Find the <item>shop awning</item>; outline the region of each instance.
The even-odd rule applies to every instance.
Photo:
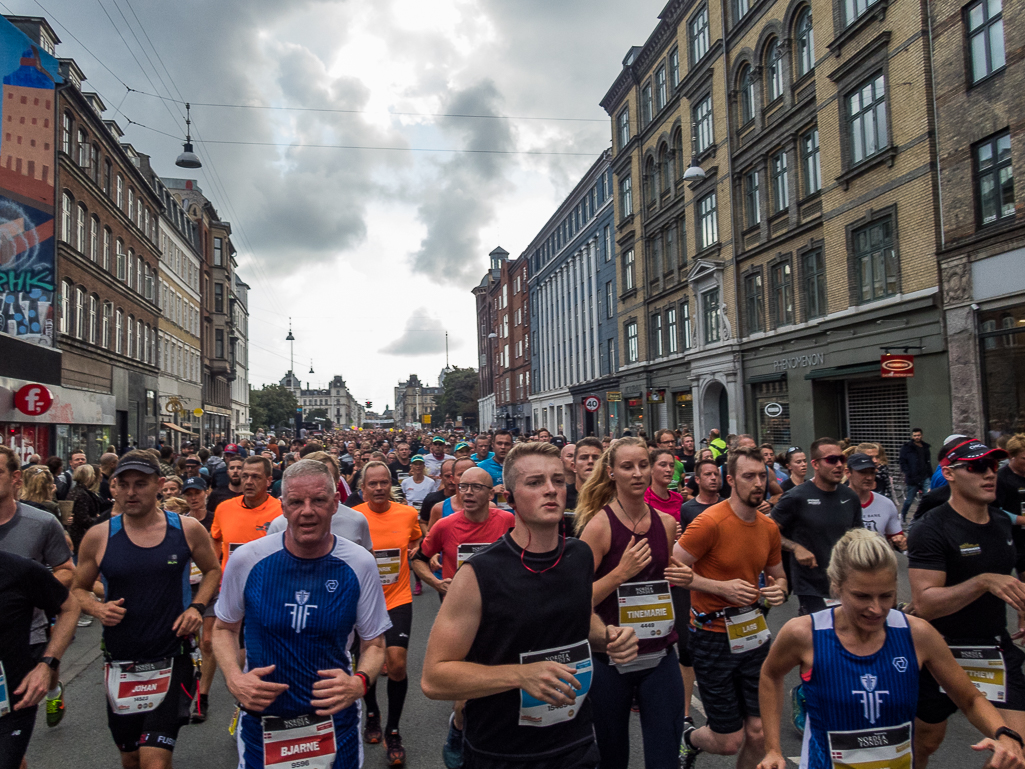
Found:
[[[162,425],[165,428],[187,435],[196,435],[194,431],[187,430],[173,423],[163,422]]]
[[[751,376],[745,380],[749,384],[755,384],[786,380],[786,372],[768,374]]]
[[[871,373],[880,374],[880,365],[877,361],[873,363],[849,365],[845,366],[816,369],[811,371],[804,376],[806,380],[847,377],[853,375],[857,375]]]

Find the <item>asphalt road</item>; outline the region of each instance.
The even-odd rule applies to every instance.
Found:
[[[42,707],[28,754],[29,766],[35,769],[56,769],[68,764],[80,769],[116,769],[119,765],[118,755],[107,730],[105,698],[102,682],[102,660],[99,656],[100,627],[98,622],[89,628],[80,630],[64,661],[68,713],[57,728],[47,729]],[[440,751],[447,732],[449,704],[428,700],[417,687],[426,643],[440,601],[432,590],[425,588],[424,595],[414,598],[414,615],[409,662],[410,687],[401,727],[407,754],[407,765],[419,769],[444,769]],[[229,768],[238,765],[236,746],[227,729],[234,703],[219,674],[211,695],[210,717],[206,723],[182,728],[173,761],[178,768]],[[973,752],[969,746],[981,737],[959,713],[950,720],[947,739],[931,762],[933,767],[965,769],[984,766],[986,755]],[[783,752],[795,767],[799,762],[801,742],[799,734],[789,726],[790,710],[788,702],[784,716]],[[789,603],[769,613],[769,626],[774,632],[797,613],[797,599],[792,597]],[[633,716],[631,767],[644,767],[638,716]],[[371,769],[386,767],[384,745],[365,746],[365,766]],[[736,765],[733,758],[704,755],[699,758],[697,766],[723,769]],[[902,556],[899,600],[910,599],[905,566]],[[377,696],[386,712],[386,687],[381,683]],[[704,722],[697,701],[694,716],[699,725]],[[788,680],[788,689],[797,683],[796,672]]]

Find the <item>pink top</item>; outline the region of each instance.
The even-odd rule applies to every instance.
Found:
[[[671,515],[678,523],[680,520],[680,512],[683,502],[683,498],[681,494],[675,491],[668,491],[669,496],[667,500],[659,497],[650,486],[645,491],[644,498],[645,502],[655,509],[666,514]]]

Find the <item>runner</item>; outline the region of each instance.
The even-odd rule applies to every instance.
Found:
[[[947,456],[943,474],[951,489],[950,501],[930,511],[927,525],[917,524],[911,530],[909,541],[909,576],[916,615],[926,619],[939,631],[971,676],[975,672],[975,684],[998,709],[1005,722],[1018,733],[1025,733],[1025,675],[1021,672],[1025,654],[1012,641],[1006,625],[1006,604],[1010,604],[1020,616],[1025,615],[1025,585],[1011,575],[1016,565],[1017,553],[1012,538],[1012,525],[1006,514],[994,507],[997,463],[1007,455],[1003,449],[991,449],[975,439],[955,447]],[[922,674],[915,731],[916,767],[924,767],[944,739],[947,719],[958,707],[927,672]],[[981,658],[1003,673],[996,683],[978,676],[968,660]]]
[[[561,447],[560,458],[563,463],[564,468],[567,478],[573,477],[574,473],[574,459],[576,446],[572,443],[567,443]]]
[[[513,437],[510,431],[504,430],[498,430],[494,436],[493,443],[494,455],[487,460],[477,463],[481,468],[486,470],[491,475],[494,485],[493,490],[496,503],[499,507],[506,507],[505,490],[503,483],[503,467],[505,458],[513,445]]]
[[[516,515],[515,528],[491,546],[479,552],[454,577],[430,635],[421,682],[425,695],[437,700],[466,700],[463,769],[592,769],[599,765],[588,692],[591,681],[591,651],[606,653],[614,663],[628,663],[636,657],[637,641],[632,630],[605,626],[592,611],[593,556],[584,543],[558,536],[565,505],[565,473],[556,447],[543,443],[522,443],[505,458],[505,477]]]
[[[225,574],[215,625],[215,649],[229,689],[244,707],[237,732],[240,768],[261,769],[266,766],[356,769],[362,765],[363,752],[359,736],[359,700],[379,675],[384,656],[384,633],[389,624],[375,562],[363,548],[331,533],[338,495],[334,477],[322,462],[304,458],[290,467],[283,475],[283,506],[287,530],[244,545],[234,555]],[[347,647],[353,630],[361,637],[359,665],[355,672]],[[239,636],[244,620],[247,640],[245,673],[239,666]]]
[[[686,588],[693,572],[670,556],[677,537],[678,518],[654,509],[646,501],[652,477],[651,455],[664,462],[659,468],[663,489],[671,478],[676,459],[668,449],[656,449],[649,454],[646,442],[638,438],[623,438],[604,456],[582,491],[575,522],[579,538],[588,544],[593,552],[595,575],[592,600],[599,618],[608,625],[633,628],[639,640],[638,658],[630,665],[614,666],[601,655],[595,656],[593,688],[595,731],[604,769],[625,769],[629,762],[629,729],[631,706],[635,697],[643,714],[642,731],[646,767],[676,769],[684,720],[685,702],[681,676],[676,675],[678,660],[673,647],[678,639],[668,576],[673,573],[673,585]]]
[[[784,457],[788,474],[788,478],[781,483],[781,487],[784,493],[789,491],[796,486],[803,484],[806,480],[807,466],[807,457],[804,451],[800,447],[792,446],[785,452]]]
[[[227,485],[215,488],[209,493],[207,500],[208,509],[212,517],[220,503],[242,495],[242,472],[245,460],[241,456],[233,455],[226,460],[226,467]]]
[[[389,617],[393,626],[385,633],[385,651],[388,680],[387,690],[389,711],[384,736],[387,748],[387,763],[398,767],[405,763],[405,751],[399,731],[399,724],[407,693],[407,654],[412,622],[412,598],[408,559],[423,537],[414,508],[391,501],[391,474],[386,464],[374,460],[365,466],[363,472],[363,491],[366,502],[355,509],[368,519],[381,584],[383,588]],[[364,738],[369,744],[378,744],[382,739],[380,711],[376,696],[376,681],[368,687],[365,699],[367,708]]]
[[[270,496],[268,491],[272,472],[271,463],[265,457],[248,457],[244,462],[241,476],[242,496],[228,499],[218,505],[211,530],[212,537],[219,550],[222,570],[226,567],[231,553],[241,545],[264,536],[271,522],[282,514],[281,502],[277,498]]]
[[[410,459],[412,454],[410,446],[407,442],[403,441],[396,444],[396,459],[388,466],[392,474],[393,485],[401,486],[404,481],[411,473]]]
[[[644,494],[644,501],[654,509],[671,516],[678,527],[680,523],[680,512],[683,501],[682,495],[675,491],[670,490],[669,486],[675,471],[676,460],[673,451],[668,448],[659,448],[650,450],[651,482]]]
[[[449,447],[444,438],[440,436],[435,436],[432,440],[430,446],[430,453],[424,457],[428,476],[436,479],[440,478],[441,466],[444,461],[454,459],[454,456],[447,454],[446,449]]]
[[[437,482],[425,476],[425,462],[422,454],[411,457],[410,475],[401,482],[402,491],[407,503],[420,511],[425,498],[437,488]]]
[[[443,599],[457,570],[479,550],[496,541],[515,525],[515,516],[507,511],[489,507],[492,486],[490,474],[475,466],[463,472],[458,488],[462,509],[450,516],[439,520],[430,530],[412,564],[417,575],[435,589]],[[463,761],[463,701],[456,701],[450,718],[449,731],[443,750],[443,759],[448,769],[459,769]],[[442,579],[438,579],[430,572],[430,559],[442,554]]]
[[[493,452],[490,451],[491,443],[491,436],[486,433],[482,433],[476,436],[474,443],[475,450],[471,458],[478,464],[494,456]]]
[[[453,480],[456,490],[456,494],[435,504],[431,510],[427,526],[428,533],[438,521],[451,515],[455,512],[462,509],[463,505],[461,495],[458,488],[462,475],[467,471],[477,467],[469,457],[455,460],[452,468]]]
[[[707,720],[703,728],[686,727],[680,750],[681,768],[691,769],[701,751],[722,755],[737,755],[737,767],[752,767],[764,751],[758,696],[758,675],[770,645],[771,635],[757,604],[761,599],[773,607],[785,602],[786,582],[782,568],[779,531],[773,522],[758,510],[766,494],[767,471],[759,449],[744,446],[729,453],[727,469],[733,491],[729,499],[706,510],[688,526],[674,551],[677,559],[693,568],[690,650]],[[766,587],[758,589],[759,576],[766,574]]]
[[[476,463],[476,461],[471,459],[471,455],[473,451],[473,447],[467,442],[458,442],[453,449],[453,456],[457,459],[467,458]]]
[[[82,540],[73,590],[83,611],[99,619],[104,626],[105,680],[108,702],[108,725],[125,769],[169,767],[180,726],[187,722],[195,690],[191,636],[200,628],[207,603],[213,598],[221,574],[209,535],[200,522],[159,509],[156,496],[161,484],[158,463],[145,451],[129,451],[119,462],[113,474],[112,488],[123,515],[92,527]],[[191,605],[188,590],[190,558],[204,575]],[[96,579],[102,576],[106,584],[106,602],[98,602],[91,592]]]
[[[902,529],[900,516],[893,502],[886,497],[874,491],[876,487],[877,466],[873,458],[865,454],[855,453],[848,458],[847,465],[850,474],[849,487],[858,495],[862,510],[863,527],[885,537],[897,549],[903,551],[907,550],[907,541]]]
[[[62,583],[43,566],[27,558],[0,550],[0,769],[17,769],[21,767],[34,727],[38,705],[50,688],[50,676],[59,666],[60,660],[73,638],[80,610],[77,602]],[[30,643],[30,634],[36,610],[47,616],[57,616],[43,655],[37,660]]]
[[[424,498],[418,510],[420,527],[423,536],[426,537],[429,527],[432,512],[435,506],[454,496],[457,491],[454,470],[455,460],[446,460],[441,467],[441,476],[438,487]],[[422,584],[420,579],[417,575],[413,591],[414,596],[422,595]]]
[[[573,514],[576,509],[578,500],[578,494],[594,470],[596,464],[604,451],[601,443],[596,437],[587,437],[580,440],[575,446],[573,465],[573,483],[567,483],[567,495],[566,512],[567,534],[572,535],[574,530],[573,525]]]
[[[807,719],[801,764],[808,769],[831,769],[837,766],[918,766],[917,746],[913,755],[911,738],[918,700],[920,674],[938,681],[974,726],[987,737],[972,748],[994,752],[987,766],[1023,768],[1021,738],[1005,727],[998,711],[977,690],[934,628],[921,618],[909,617],[893,608],[897,593],[897,564],[895,554],[877,538],[857,529],[847,532],[832,551],[828,573],[833,593],[841,602],[835,607],[789,621],[782,629],[762,668],[759,695],[767,753],[758,769],[784,769],[787,764],[781,750],[780,731],[785,675],[799,665],[807,702]]]

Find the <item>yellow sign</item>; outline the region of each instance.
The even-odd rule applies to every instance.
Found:
[[[431,422],[432,418],[430,414],[426,414],[422,416],[422,422],[424,425],[428,425],[432,423]]]
[[[200,417],[204,414],[204,410],[202,408],[198,407],[197,407],[192,412],[195,417]]]
[[[183,414],[187,411],[177,396],[170,396],[165,405],[165,410],[169,413],[178,413]]]
[[[610,391],[606,392],[606,402],[620,402],[622,399],[621,391]]]
[[[676,396],[676,402],[681,403],[692,402],[692,394],[688,392],[689,393],[678,393]]]

